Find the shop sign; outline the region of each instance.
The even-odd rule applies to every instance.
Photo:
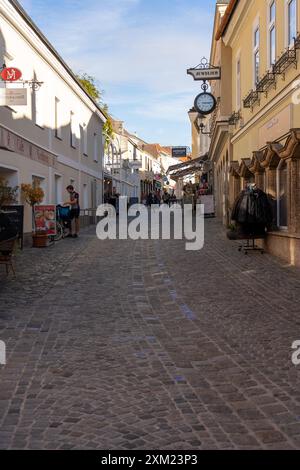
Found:
[[[56,156],[53,154],[29,142],[21,137],[6,129],[0,126],[0,148],[11,151],[35,161],[47,166],[56,167],[57,163]]]
[[[220,80],[221,78],[221,68],[219,67],[216,67],[212,68],[195,68],[189,69],[187,70],[187,74],[192,75],[195,81],[199,81]]]
[[[38,206],[34,206],[34,214],[35,228],[37,232],[43,232],[51,237],[56,235],[56,205],[40,205]]]
[[[289,105],[280,111],[272,118],[262,126],[259,129],[259,149],[265,146],[267,142],[271,142],[277,140],[289,132],[292,127],[292,107],[293,106]]]
[[[187,156],[187,147],[186,147],[180,146],[182,147],[172,147],[172,157],[175,158],[182,158]]]
[[[0,106],[26,106],[27,104],[27,89],[25,88],[0,88]]]
[[[15,81],[20,80],[22,76],[22,72],[17,68],[13,67],[7,67],[9,68],[4,68],[1,72],[1,77],[4,81],[8,81],[12,82]]]

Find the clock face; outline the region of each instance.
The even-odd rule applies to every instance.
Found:
[[[201,93],[196,97],[195,102],[195,107],[198,112],[205,115],[205,114],[209,114],[213,112],[216,106],[216,100],[214,96],[210,93]]]

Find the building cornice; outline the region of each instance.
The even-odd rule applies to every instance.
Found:
[[[240,31],[245,18],[247,18],[247,14],[253,4],[253,0],[240,0],[236,6],[234,13],[232,15],[231,20],[228,25],[227,28],[222,37],[225,45],[227,46],[233,43],[236,38],[240,38]]]
[[[215,41],[219,41],[225,32],[229,24],[233,14],[239,2],[239,0],[230,0],[230,2],[228,5],[225,13],[219,27],[215,36]]]

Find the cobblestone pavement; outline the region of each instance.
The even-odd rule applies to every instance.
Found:
[[[219,222],[209,219],[206,224],[206,245],[201,252],[186,252],[182,241],[99,241],[92,230],[83,233],[81,239],[64,241],[46,250],[27,249],[17,259],[18,280],[6,280],[0,276],[0,338],[7,344],[7,366],[0,366],[0,448],[33,449],[277,449],[300,448],[300,368],[291,364],[292,342],[300,338],[300,272],[267,255],[256,253],[245,256],[237,251],[236,242],[227,241]]]

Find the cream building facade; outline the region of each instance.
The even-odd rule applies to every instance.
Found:
[[[27,106],[0,106],[0,177],[7,179],[10,184],[19,186],[23,183],[39,182],[45,193],[44,203],[60,203],[67,199],[65,189],[67,185],[72,184],[80,194],[82,209],[95,208],[102,200],[103,176],[103,145],[102,132],[105,117],[98,106],[85,92],[70,69],[16,1],[0,0],[0,62],[7,67],[15,67],[22,70],[22,80],[42,82],[38,90],[31,88],[29,83],[24,85],[27,91]],[[25,233],[31,230],[31,210],[25,206]],[[11,86],[0,81],[0,87],[23,87],[22,82]],[[19,193],[19,203],[23,198]]]
[[[231,104],[227,103],[224,118],[229,118],[226,127],[226,149],[221,147],[215,152],[217,141],[213,139],[210,156],[219,160],[216,166],[216,192],[219,193],[218,206],[219,213],[229,212],[236,197],[247,182],[254,182],[267,193],[273,206],[274,218],[273,222],[274,230],[269,233],[265,246],[270,252],[283,258],[292,264],[300,265],[300,117],[299,82],[300,38],[298,32],[300,28],[300,0],[231,0],[228,5],[214,32],[212,51],[220,49],[222,59],[222,79],[220,85],[224,89],[220,95],[221,103],[230,96]],[[223,221],[229,221],[228,214]],[[213,60],[218,61],[213,52]]]

